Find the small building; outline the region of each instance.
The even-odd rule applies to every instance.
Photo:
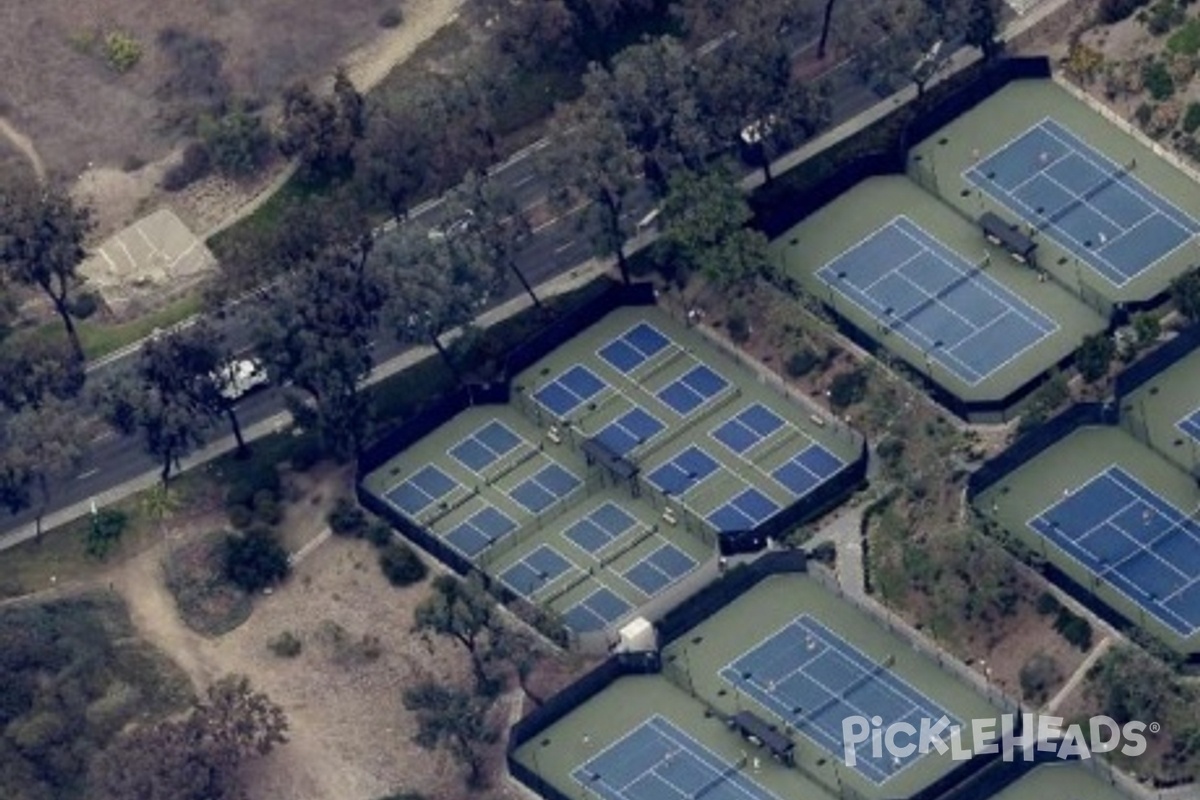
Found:
[[[986,211],[980,218],[979,223],[988,241],[995,246],[1002,247],[1016,260],[1024,264],[1033,264],[1033,254],[1037,245],[1032,239],[1021,232],[1015,225],[1011,225],[995,213]]]

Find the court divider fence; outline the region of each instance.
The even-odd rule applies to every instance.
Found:
[[[1052,78],[1051,62],[1046,57],[1015,57],[979,61],[931,88],[923,96],[901,106],[879,120],[763,185],[751,195],[750,203],[755,215],[754,225],[773,240],[862,181],[875,176],[910,174],[915,183],[939,196],[935,173],[909,158],[908,148],[939,130],[1015,80]],[[944,407],[971,423],[1000,423],[1013,417],[1021,402],[1042,385],[1050,372],[1071,367],[1075,354],[1070,354],[1000,399],[964,400],[916,368],[905,371]],[[842,315],[830,302],[814,295],[833,317],[843,335],[877,357],[887,349],[865,329]],[[1112,316],[1112,322],[1123,322],[1133,307],[1114,308],[1106,301],[1090,305]],[[801,291],[795,281],[783,279],[779,283],[793,293]]]

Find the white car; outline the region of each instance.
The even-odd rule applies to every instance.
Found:
[[[428,232],[428,238],[432,241],[440,241],[456,237],[469,230],[474,220],[474,212],[468,209],[463,215],[446,223],[442,228],[431,228]]]
[[[254,358],[240,358],[228,362],[220,368],[216,376],[219,380],[221,396],[230,401],[235,401],[256,389],[266,386],[269,382],[269,377],[265,368]]]

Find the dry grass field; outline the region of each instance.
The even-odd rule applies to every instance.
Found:
[[[398,7],[398,0],[143,0],[10,0],[0,6],[0,115],[33,140],[51,173],[74,177],[91,163],[120,166],[134,159],[153,162],[171,149],[175,136],[164,124],[161,86],[170,64],[157,41],[162,31],[172,29],[214,39],[223,47],[223,74],[236,95],[269,100],[291,81],[327,74],[350,52],[381,35],[380,18],[389,9]],[[121,75],[104,58],[104,39],[116,30],[128,34],[142,46],[142,57],[132,69]]]

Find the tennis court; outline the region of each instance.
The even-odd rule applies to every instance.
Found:
[[[727,761],[667,719],[657,714],[645,720],[596,756],[574,770],[571,777],[594,796],[610,800],[691,800],[699,798],[710,800],[773,800],[777,797],[740,771],[745,763]]]
[[[1184,638],[1200,632],[1200,523],[1191,515],[1181,510],[1118,465],[1105,468],[1029,521],[1029,527],[1055,544],[1089,572],[1097,583],[1108,583],[1129,600]]]
[[[920,730],[922,719],[939,720],[944,714],[953,726],[957,721],[946,711],[892,672],[888,660],[875,661],[809,614],[802,614],[721,670],[721,676],[729,684],[770,710],[783,724],[799,730],[836,758],[844,758],[842,721],[850,716],[879,717],[883,728],[903,721]],[[904,760],[886,754],[881,758],[872,757],[870,740],[858,745],[855,769],[876,785],[887,780],[924,755],[917,750]]]
[[[500,579],[516,593],[528,599],[534,599],[536,594],[541,590],[552,585],[565,576],[579,572],[578,567],[552,546],[542,545],[527,554],[500,574]]]
[[[969,386],[977,385],[1058,330],[1059,325],[985,273],[990,255],[974,264],[951,250],[903,214],[892,219],[815,272],[817,278],[875,320],[883,336],[894,332],[931,360],[937,362]]]
[[[386,497],[394,504],[411,517],[415,517],[451,494],[459,485],[456,481],[435,465],[429,464],[411,477],[386,492]]]
[[[470,434],[449,450],[450,455],[462,465],[477,475],[483,475],[488,468],[523,445],[529,444],[500,420],[492,420]]]
[[[1120,164],[1092,147],[1059,121],[1046,117],[963,173],[965,179],[1060,245],[1115,286],[1120,288],[1190,241],[1200,232],[1200,223],[1136,177],[1136,158]]]
[[[1200,442],[1200,408],[1198,408],[1191,413],[1183,418],[1177,423],[1177,427],[1182,431],[1198,442]]]
[[[486,504],[483,508],[475,512],[465,520],[449,530],[445,535],[446,540],[468,558],[474,558],[488,548],[494,545],[516,530],[517,524],[512,518],[491,504]]]
[[[559,376],[539,389],[533,397],[557,418],[564,419],[584,404],[595,399],[608,387],[607,383],[586,366],[577,364],[564,372]]]
[[[536,473],[515,486],[509,492],[510,497],[532,514],[540,514],[556,503],[568,497],[582,482],[580,478],[553,460]]]

